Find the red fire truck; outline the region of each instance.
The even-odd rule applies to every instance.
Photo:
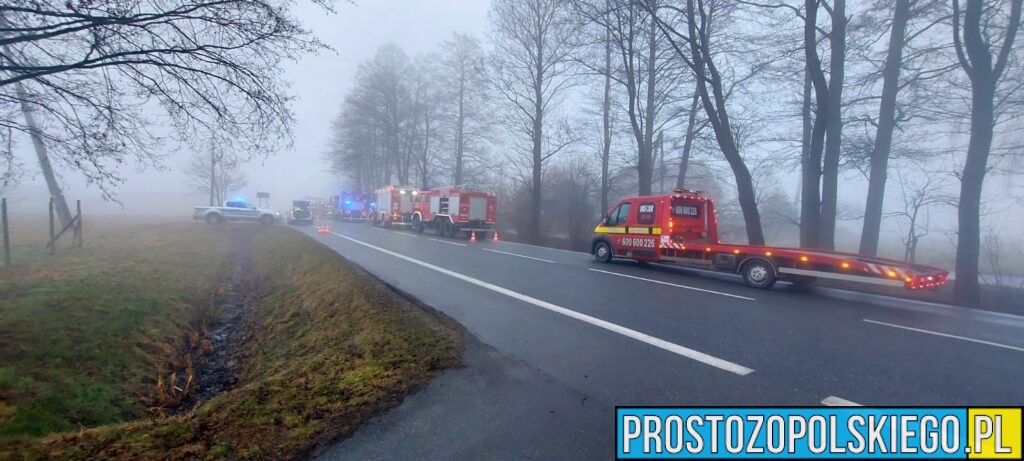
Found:
[[[495,221],[497,200],[495,196],[484,192],[464,190],[458,187],[447,187],[426,190],[419,193],[411,216],[413,228],[419,233],[428,227],[440,235],[453,237],[460,232],[465,232],[467,236],[472,232],[476,232],[478,238],[486,238],[488,232],[494,227]]]
[[[642,262],[657,262],[741,274],[748,285],[758,288],[770,288],[778,279],[797,283],[810,283],[817,279],[832,279],[890,286],[902,286],[913,290],[939,287],[946,283],[948,274],[945,270],[909,262],[836,251],[723,243],[719,241],[714,202],[699,192],[677,189],[673,194],[624,198],[613,207],[595,229],[592,244],[592,253],[599,262],[609,262],[614,258],[631,259]]]
[[[391,185],[374,191],[374,206],[372,218],[372,225],[382,225],[387,227],[410,226],[413,212],[413,205],[419,192],[415,187]]]

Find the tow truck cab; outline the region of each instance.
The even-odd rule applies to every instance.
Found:
[[[623,258],[646,262],[656,262],[742,274],[747,284],[759,288],[770,288],[778,279],[807,284],[820,278],[890,286],[902,286],[909,289],[936,288],[946,283],[948,272],[939,268],[903,261],[829,250],[723,243],[719,240],[714,201],[699,192],[679,189],[672,194],[623,198],[613,206],[595,229],[591,249],[597,261],[609,262],[614,258]]]
[[[685,257],[685,244],[719,243],[714,202],[698,192],[682,191],[673,195],[650,196],[624,198],[612,207],[595,230],[592,248],[603,242],[610,244],[613,256],[640,260],[659,261],[666,257]]]

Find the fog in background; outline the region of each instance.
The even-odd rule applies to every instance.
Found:
[[[298,62],[285,64],[284,73],[293,86],[294,146],[267,158],[254,158],[245,166],[246,186],[229,194],[256,203],[256,192],[270,192],[272,207],[287,211],[291,199],[310,196],[327,198],[343,188],[353,188],[342,175],[330,172],[324,158],[331,136],[331,127],[359,64],[370,60],[382,45],[395,43],[411,57],[437,52],[439,44],[456,32],[477,36],[486,50],[490,50],[488,14],[490,2],[482,0],[405,0],[386,2],[343,3],[336,5],[337,14],[326,14],[321,7],[300,2],[295,13],[309,30],[334,50],[301,57]],[[55,165],[64,185],[64,194],[70,202],[81,198],[87,215],[113,214],[191,216],[191,206],[205,204],[207,198],[190,184],[183,173],[192,151],[169,152],[162,170],[150,168],[140,172],[135,164],[126,164],[121,171],[127,181],[117,189],[116,202],[102,200],[100,191],[55,158]],[[1018,246],[1024,226],[1024,176],[1003,174],[988,176],[985,187],[986,209],[982,228],[1004,236]],[[27,174],[18,185],[3,193],[9,200],[12,213],[44,213],[48,194],[37,167],[32,145],[26,137],[18,137],[16,146],[17,156]],[[861,226],[856,217],[862,213],[867,182],[856,170],[841,173],[839,206],[840,218],[836,235],[837,248],[855,251]],[[937,258],[951,262],[955,239],[956,208],[946,207],[930,216],[932,232],[922,243],[921,252],[941,255]],[[776,171],[778,186],[791,199],[799,192],[799,170],[783,166]],[[882,235],[882,254],[899,257],[900,244],[897,227],[885,220]],[[569,110],[579,114],[594,110],[591,90],[584,87],[561,103],[580,108]],[[951,133],[934,137],[927,142],[937,148],[966,145],[966,135]],[[517,139],[495,144],[490,161],[500,162],[514,143],[523,141]],[[891,175],[886,197],[886,210],[898,205],[897,179]],[[744,155],[767,157],[772,146],[745,149]],[[722,178],[729,200],[735,199],[731,180]],[[793,238],[784,238],[787,244],[795,240],[797,229],[792,227]],[[615,149],[628,150],[631,146],[621,143]],[[704,158],[715,156],[715,152],[705,151]]]
[[[279,210],[288,210],[291,199],[310,196],[327,198],[346,186],[342,177],[329,172],[323,158],[329,136],[329,125],[337,115],[343,95],[351,85],[351,79],[358,64],[372,57],[381,45],[392,41],[412,54],[430,52],[454,31],[483,35],[487,26],[488,2],[480,0],[399,0],[384,2],[338,3],[337,14],[326,14],[321,7],[299,1],[296,11],[298,18],[316,36],[335,50],[302,57],[299,62],[286,64],[285,75],[292,84],[292,92],[296,97],[292,105],[296,121],[294,146],[266,159],[255,159],[244,168],[248,185],[230,194],[256,203],[256,192],[270,192],[272,205]],[[82,178],[54,158],[55,166],[63,181],[65,197],[70,201],[81,199],[88,214],[135,214],[173,216],[190,216],[192,205],[206,205],[206,196],[189,184],[184,172],[192,151],[170,152],[163,171],[148,169],[140,172],[134,165],[127,165],[122,171],[126,178],[117,195],[118,203],[101,200],[99,189],[87,185]],[[45,183],[39,174],[35,153],[27,136],[19,136],[15,149],[27,175],[18,185],[2,194],[8,199],[11,212],[45,213],[48,194]]]

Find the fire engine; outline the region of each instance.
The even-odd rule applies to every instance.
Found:
[[[467,236],[472,232],[476,232],[479,238],[486,238],[487,234],[495,225],[497,199],[494,195],[483,192],[464,190],[459,187],[445,187],[426,190],[419,193],[413,207],[411,218],[413,228],[419,233],[428,227],[440,235],[453,237],[460,232],[465,232]]]
[[[370,219],[371,209],[371,201],[369,196],[365,194],[353,193],[343,191],[338,195],[332,197],[332,212],[333,218],[337,221],[364,221]]]
[[[408,226],[412,224],[413,204],[420,192],[415,188],[407,186],[399,186],[391,185],[374,191],[374,201],[375,205],[372,214],[372,225],[381,225],[388,227]]]
[[[945,270],[909,262],[828,250],[777,247],[723,243],[719,240],[714,202],[700,192],[678,189],[671,194],[623,198],[613,207],[595,229],[591,249],[596,261],[608,263],[614,258],[632,259],[642,263],[655,262],[741,274],[745,282],[752,287],[766,289],[774,285],[778,279],[801,284],[810,283],[817,279],[830,279],[890,286],[900,286],[913,290],[939,287],[946,283],[948,274]]]

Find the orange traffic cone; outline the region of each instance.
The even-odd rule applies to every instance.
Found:
[[[472,233],[471,234],[470,243],[476,243],[477,241],[475,230],[470,232]]]
[[[492,240],[494,243],[498,243],[499,241],[498,231],[499,230],[495,229],[492,239]]]

